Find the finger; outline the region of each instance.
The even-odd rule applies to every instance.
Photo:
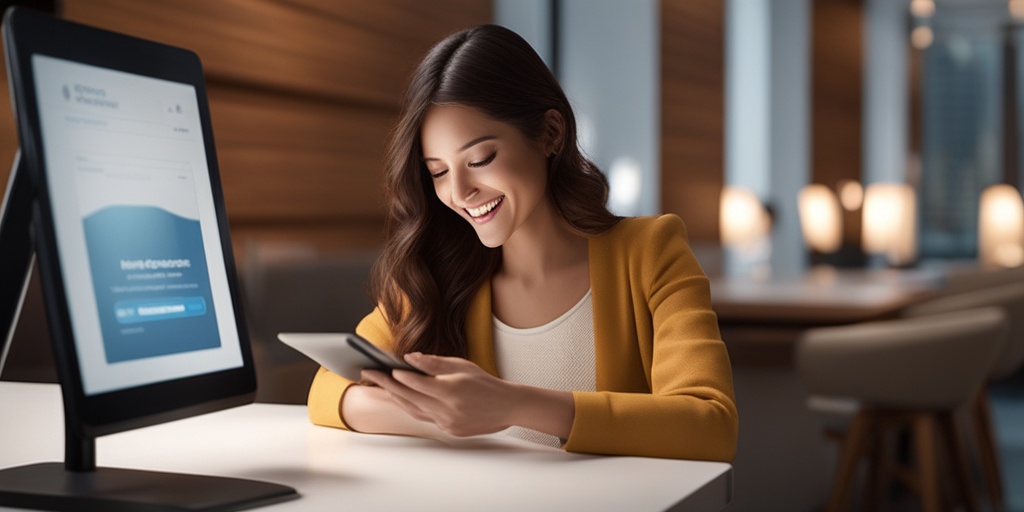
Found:
[[[475,368],[474,364],[463,358],[430,355],[417,352],[405,354],[404,358],[406,362],[430,375],[434,376],[462,371],[467,371],[467,368]]]
[[[372,370],[362,370],[359,374],[359,384],[366,386],[371,386],[380,387],[379,381],[385,377],[383,373]]]
[[[380,382],[387,377],[383,372],[372,370],[361,370],[360,375],[361,379],[358,384],[368,385],[380,387]]]
[[[380,372],[373,376],[377,385],[378,385],[390,394],[396,396],[414,404],[421,409],[425,410],[429,410],[438,406],[438,402],[436,398],[429,393],[425,393],[393,377],[398,374],[404,374],[399,378],[414,377],[425,380],[434,380],[434,377],[426,377],[406,371],[395,370],[391,376]],[[423,387],[422,382],[418,387]]]
[[[433,376],[425,376],[410,371],[396,370],[392,373],[392,379],[409,389],[420,394],[436,398],[446,394],[446,388],[445,383],[438,378]]]

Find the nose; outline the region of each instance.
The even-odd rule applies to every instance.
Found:
[[[469,201],[478,193],[478,189],[473,182],[471,177],[467,171],[460,169],[451,169],[452,179],[452,199],[455,204],[462,207],[466,207],[472,205]]]

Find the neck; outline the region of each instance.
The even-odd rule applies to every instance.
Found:
[[[573,232],[565,221],[557,214],[553,205],[549,201],[546,208],[538,208],[527,222],[518,229],[502,246],[502,265],[499,272],[508,278],[529,282],[542,282],[549,276],[556,274],[566,268],[586,262],[588,257],[588,239]]]

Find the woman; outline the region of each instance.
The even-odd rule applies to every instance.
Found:
[[[389,143],[386,177],[387,240],[373,275],[377,307],[355,331],[430,375],[365,371],[359,385],[321,368],[310,389],[309,410],[313,423],[365,432],[425,436],[486,434],[505,430],[561,445],[568,451],[730,461],[736,448],[737,417],[728,358],[711,306],[708,282],[687,244],[684,225],[675,215],[621,220],[605,208],[609,186],[600,171],[579,152],[574,114],[557,81],[531,47],[515,33],[497,26],[479,26],[453,34],[435,46],[417,67],[405,96],[399,123]]]

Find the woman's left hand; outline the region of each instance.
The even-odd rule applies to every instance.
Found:
[[[363,370],[363,378],[385,390],[393,401],[414,418],[433,423],[447,433],[456,436],[468,436],[494,433],[513,425],[514,410],[517,403],[518,389],[515,385],[492,376],[470,361],[460,358],[411,353],[405,356],[406,362],[428,374],[424,376],[408,371],[396,370],[390,375],[380,371]]]

